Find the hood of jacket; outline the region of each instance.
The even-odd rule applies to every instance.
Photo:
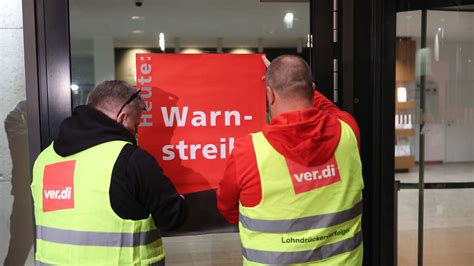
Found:
[[[130,142],[136,145],[136,139],[125,127],[109,117],[102,112],[90,106],[84,105],[75,108],[71,117],[66,118],[61,124],[58,135],[54,142],[53,146],[56,153],[63,157],[75,154],[92,147],[109,141],[120,140]]]
[[[263,130],[264,135],[273,147],[280,153],[286,157],[296,162],[305,166],[315,166],[323,164],[331,158],[337,147],[340,138],[341,130],[341,125],[337,117],[328,114],[313,108],[287,113],[279,115],[271,120],[270,124],[265,126]]]

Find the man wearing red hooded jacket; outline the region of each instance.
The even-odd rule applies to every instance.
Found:
[[[358,146],[360,137],[357,123],[351,115],[340,110],[315,89],[310,68],[302,58],[296,56],[284,55],[275,59],[268,66],[266,74],[267,100],[270,114],[272,118],[270,124],[265,126],[262,131],[243,138],[236,142],[234,150],[227,163],[225,173],[218,190],[218,208],[222,215],[231,223],[239,223],[244,265],[300,264],[311,265],[361,265],[363,250],[361,225],[363,180]]]

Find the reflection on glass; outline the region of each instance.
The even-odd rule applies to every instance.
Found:
[[[85,103],[88,92],[97,84],[107,79],[121,79],[133,84],[135,83],[135,64],[134,60],[136,52],[173,53],[266,53],[270,59],[282,54],[299,54],[309,62],[309,43],[307,39],[309,32],[309,3],[264,3],[252,0],[237,1],[225,0],[216,1],[192,0],[145,1],[141,7],[134,6],[133,1],[112,1],[70,0],[70,11],[72,83],[78,86],[78,90],[73,90],[73,106]]]
[[[396,86],[397,106],[395,123],[397,140],[395,164],[398,170],[405,170],[396,174],[396,179],[406,183],[418,183],[419,126],[420,74],[426,74],[424,122],[425,146],[425,182],[474,182],[474,17],[473,6],[448,7],[447,10],[427,11],[426,48],[420,50],[421,36],[421,11],[400,12],[397,16],[397,35]],[[425,190],[424,239],[424,262],[428,265],[472,265],[474,261],[474,189],[437,190]],[[417,265],[418,190],[405,190],[398,193],[398,265]],[[409,165],[401,166],[400,156],[411,155],[413,160]],[[410,132],[410,117],[414,130]]]
[[[396,82],[395,86],[396,100],[395,130],[396,134],[395,159],[395,168],[399,171],[411,171],[415,165],[415,149],[418,119],[416,110],[419,100],[417,96],[417,80],[419,76],[417,69],[420,63],[419,57],[420,35],[420,30],[414,29],[410,23],[414,22],[420,15],[419,11],[407,12],[399,13],[397,17],[396,59]]]
[[[7,136],[12,163],[11,178],[11,194],[13,197],[13,202],[10,217],[10,237],[7,255],[4,262],[5,265],[20,265],[25,263],[27,259],[33,243],[32,201],[30,195],[30,186],[31,180],[30,175],[28,145],[27,114],[26,105],[25,100],[19,102],[11,112],[6,116],[4,124]]]

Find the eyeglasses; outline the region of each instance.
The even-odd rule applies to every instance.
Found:
[[[117,118],[119,116],[122,111],[125,107],[127,105],[130,103],[140,94],[141,90],[142,89],[138,89],[122,106],[117,114]]]

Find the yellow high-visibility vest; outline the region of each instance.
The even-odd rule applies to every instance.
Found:
[[[136,221],[122,219],[114,211],[111,206],[109,192],[113,168],[122,149],[128,143],[124,141],[111,141],[90,148],[71,156],[61,157],[53,150],[53,143],[41,153],[35,163],[33,171],[33,181],[31,187],[33,197],[36,228],[36,247],[35,260],[37,265],[164,265],[164,252],[160,232],[156,227],[151,216],[146,219]]]
[[[274,149],[261,132],[252,135],[252,139],[261,181],[262,197],[261,201],[256,207],[246,207],[240,204],[239,228],[242,246],[244,265],[269,265],[273,264],[286,265],[362,265],[363,250],[361,226],[363,185],[361,162],[356,137],[349,125],[341,121],[341,136],[335,153],[331,160],[320,166],[312,167],[301,166],[282,155]]]

